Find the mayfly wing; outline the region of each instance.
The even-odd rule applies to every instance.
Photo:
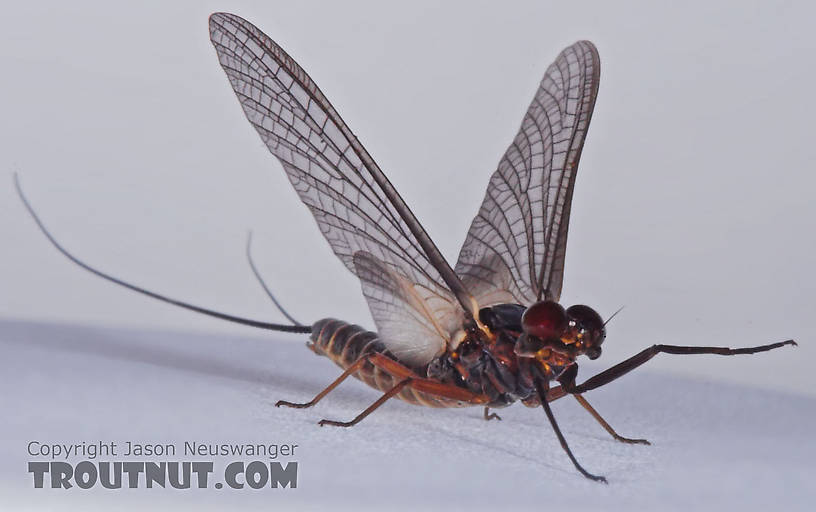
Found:
[[[426,316],[427,311],[437,311],[446,318],[456,311],[460,326],[465,317],[473,314],[473,300],[456,274],[440,253],[405,203],[320,90],[302,68],[272,40],[249,22],[233,14],[215,13],[210,18],[210,36],[221,63],[248,119],[271,152],[278,158],[301,199],[309,208],[334,252],[352,272],[360,278],[376,324],[388,333],[394,331],[394,323],[402,322],[408,332],[415,327],[412,323],[417,321],[435,331],[440,319]],[[401,283],[407,283],[423,297],[436,301],[436,307],[401,313],[389,305],[406,303],[403,297],[393,295],[395,290],[406,290],[390,281],[397,279]],[[446,338],[438,336],[428,348],[410,351],[411,362],[427,362],[445,346]],[[389,279],[379,279],[369,271],[379,265],[388,270]],[[401,342],[395,342],[396,348],[406,349]]]
[[[523,120],[520,130],[503,156],[490,180],[483,203],[469,230],[455,269],[481,306],[510,302],[528,305],[542,299],[558,300],[561,293],[569,217],[577,168],[598,91],[600,63],[596,48],[590,41],[580,41],[563,50],[547,71]]]
[[[451,335],[461,329],[462,323],[461,309],[455,306],[452,298],[439,295],[426,288],[413,283],[391,267],[369,253],[358,251],[354,256],[355,271],[361,280],[363,293],[367,300],[373,316],[376,320],[378,332],[391,352],[404,362],[416,364],[421,367],[443,353],[446,346],[451,340]]]

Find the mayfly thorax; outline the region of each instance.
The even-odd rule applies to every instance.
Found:
[[[620,437],[589,403],[583,393],[607,384],[661,353],[734,355],[757,353],[796,343],[791,340],[747,348],[654,345],[579,384],[577,357],[599,358],[606,335],[606,323],[596,311],[586,305],[560,306],[569,219],[577,169],[598,92],[601,64],[594,44],[582,40],[564,49],[546,71],[516,135],[490,179],[483,203],[472,223],[455,266],[449,264],[393,186],[307,73],[278,45],[249,22],[233,14],[215,13],[209,19],[210,36],[219,60],[246,115],[272,154],[277,158],[336,255],[358,277],[376,325],[376,332],[340,320],[324,319],[307,326],[298,323],[279,307],[292,324],[275,324],[233,316],[172,299],[124,281],[91,267],[64,249],[46,229],[15,181],[19,195],[42,232],[61,253],[89,272],[150,297],[211,316],[264,329],[310,334],[309,346],[316,354],[327,356],[343,369],[343,373],[307,403],[279,401],[276,406],[311,407],[351,375],[384,393],[351,421],[320,420],[320,425],[353,426],[392,397],[431,407],[483,406],[485,419],[500,418],[487,407],[503,407],[519,401],[530,407],[541,407],[569,459],[586,478],[606,482],[605,478],[588,473],[573,456],[548,403],[571,394],[617,441],[648,444],[646,440]]]

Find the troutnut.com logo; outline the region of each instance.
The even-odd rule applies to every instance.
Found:
[[[94,487],[109,489],[134,488],[168,488],[181,489],[202,488],[230,489],[297,488],[298,462],[293,460],[283,462],[275,459],[294,457],[298,444],[218,443],[204,443],[193,441],[178,443],[148,443],[100,441],[93,443],[46,443],[35,440],[28,443],[28,454],[41,460],[28,461],[28,471],[32,476],[34,488],[88,489]]]

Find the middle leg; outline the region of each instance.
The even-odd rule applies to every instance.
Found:
[[[643,444],[650,445],[651,443],[645,439],[632,439],[620,436],[588,402],[581,394],[573,394],[575,398],[612,437],[618,441],[629,444]]]
[[[557,423],[553,413],[549,405],[547,397],[548,385],[547,381],[536,379],[535,385],[541,404],[556,435],[563,449],[573,463],[575,467],[582,475],[591,480],[604,483],[608,483],[605,477],[598,475],[591,474],[582,467],[573,454]]]
[[[484,409],[484,419],[487,421],[494,419],[501,421],[503,419],[496,413],[490,413],[489,410],[489,406],[485,406]]]

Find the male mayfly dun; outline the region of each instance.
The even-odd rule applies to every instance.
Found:
[[[210,39],[248,120],[283,167],[294,188],[313,215],[335,254],[359,278],[376,326],[376,333],[338,319],[321,319],[308,326],[292,321],[290,325],[268,323],[229,315],[165,297],[102,272],[74,257],[53,238],[16,185],[24,204],[49,241],[70,260],[98,276],[151,297],[204,314],[264,329],[310,334],[309,349],[330,358],[345,371],[307,403],[279,401],[276,406],[311,407],[351,375],[384,393],[374,403],[350,421],[321,420],[319,425],[353,426],[394,396],[415,404],[437,407],[483,406],[485,419],[499,418],[487,408],[505,407],[519,400],[528,407],[541,407],[566,454],[580,473],[594,481],[607,481],[586,471],[573,456],[548,403],[571,394],[617,441],[648,444],[646,440],[621,437],[586,400],[584,393],[613,381],[660,353],[737,355],[767,351],[796,343],[792,340],[747,348],[654,345],[579,384],[577,356],[600,357],[607,324],[597,312],[586,305],[560,306],[569,218],[577,168],[598,92],[600,64],[596,47],[582,40],[564,49],[546,72],[514,138],[489,181],[483,203],[471,225],[456,264],[450,266],[411,210],[311,78],[284,50],[249,22],[233,14],[215,13],[209,18]]]

